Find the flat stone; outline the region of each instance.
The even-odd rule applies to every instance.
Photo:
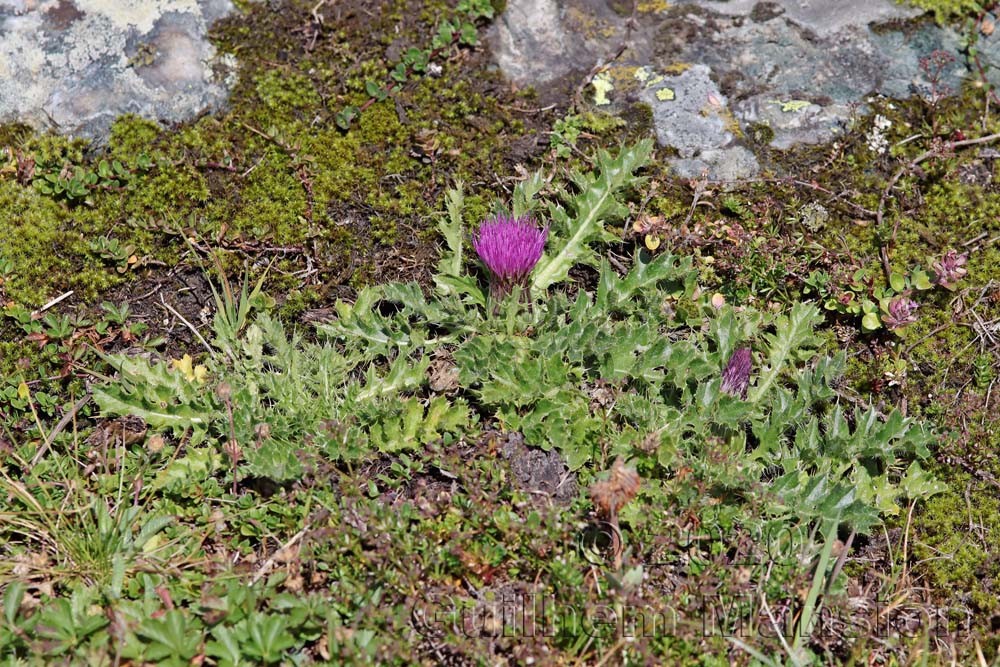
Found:
[[[726,100],[710,77],[711,71],[706,65],[695,65],[678,75],[657,77],[656,82],[643,88],[639,96],[652,107],[658,140],[661,144],[674,147],[682,158],[690,158],[702,150],[726,146],[732,142],[733,135],[726,126]]]
[[[603,58],[609,56],[615,47],[613,37],[622,31],[622,18],[601,0],[575,0],[569,3],[558,0],[509,0],[504,11],[489,29],[488,40],[500,67],[509,79],[521,85],[539,85],[559,79],[571,73],[588,71]]]
[[[848,25],[822,39],[779,12],[758,20],[726,15],[707,21],[699,11],[680,15],[660,28],[657,38],[670,43],[672,32],[693,35],[682,43],[673,42],[670,58],[682,62],[698,62],[709,66],[715,79],[725,82],[724,90],[732,101],[731,110],[743,128],[756,123],[767,125],[773,132],[772,148],[786,149],[794,145],[827,142],[843,130],[853,115],[866,113],[866,101],[875,94],[902,99],[929,89],[931,85],[920,65],[920,59],[938,49],[953,54],[953,61],[943,72],[939,82],[955,92],[967,71],[963,60],[957,56],[958,41],[953,32],[929,24],[910,31],[885,30],[877,33],[867,25]],[[665,57],[661,52],[650,57],[655,61]]]
[[[677,176],[687,179],[706,179],[716,181],[735,181],[750,178],[757,175],[761,169],[755,154],[745,147],[738,144],[724,148],[701,150],[696,157],[675,159],[671,160],[672,167]]]
[[[114,119],[124,113],[134,113],[152,119],[170,122],[182,121],[222,106],[236,77],[235,60],[219,56],[206,37],[209,24],[233,11],[231,0],[0,0],[0,122],[24,122],[38,129],[103,140]]]
[[[578,487],[575,473],[569,470],[563,457],[556,450],[544,451],[527,445],[523,436],[520,432],[494,433],[488,435],[498,440],[498,450],[502,458],[509,462],[516,487],[532,494],[532,500],[537,501],[544,499],[552,500],[560,504],[568,504],[577,495]]]
[[[706,65],[695,65],[676,75],[666,76],[651,76],[639,93],[640,99],[651,106],[658,144],[675,148],[680,158],[673,161],[675,171],[683,178],[696,178],[707,175],[720,180],[732,180],[750,177],[758,173],[758,163],[752,152],[735,144],[734,119],[727,106],[727,101],[710,77],[711,71]]]
[[[915,18],[922,13],[919,9],[893,1],[825,0],[773,0],[767,3],[756,0],[693,0],[689,2],[720,14],[749,17],[774,17],[779,16],[820,37],[828,37],[845,28],[862,26],[899,19]]]
[[[547,91],[557,77],[576,76],[575,89],[599,62],[606,66],[587,89],[588,102],[616,113],[638,102],[650,105],[657,142],[678,152],[671,162],[679,175],[690,178],[704,175],[713,180],[744,178],[758,171],[756,145],[744,136],[764,137],[758,130],[766,125],[772,149],[832,141],[853,121],[870,112],[870,102],[879,96],[894,99],[955,94],[970,72],[956,32],[921,19],[919,9],[890,0],[696,0],[641,3],[633,22],[602,0],[510,0],[491,41],[498,65],[514,83]],[[977,47],[986,62],[1000,61],[1000,33],[980,36]],[[943,53],[938,71],[925,65],[927,57]],[[988,70],[991,83],[1000,84],[1000,70]]]

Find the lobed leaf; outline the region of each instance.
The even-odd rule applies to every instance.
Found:
[[[554,254],[544,254],[535,269],[531,288],[539,293],[553,284],[565,280],[573,266],[579,263],[593,263],[593,251],[589,248],[590,243],[600,238],[604,223],[609,219],[620,217],[627,211],[617,197],[622,189],[637,182],[634,172],[646,164],[652,151],[652,140],[646,139],[631,147],[623,147],[613,159],[605,150],[597,153],[597,174],[576,174],[573,178],[580,191],[570,202],[573,213],[572,219],[561,206],[553,205],[550,210],[554,225],[550,232],[550,246],[555,248]]]

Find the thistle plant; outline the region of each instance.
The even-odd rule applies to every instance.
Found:
[[[514,217],[502,214],[485,220],[474,235],[472,241],[473,248],[490,273],[490,298],[498,301],[509,295],[515,286],[527,289],[529,276],[541,257],[548,235],[548,227],[540,228],[531,216]]]
[[[432,445],[477,439],[492,421],[541,449],[555,450],[592,490],[595,507],[609,523],[613,513],[635,525],[647,511],[637,500],[667,493],[673,471],[687,467],[699,485],[748,491],[727,500],[762,520],[810,526],[820,519],[868,532],[888,513],[941,490],[916,461],[929,457],[930,432],[896,411],[883,417],[873,408],[845,412],[835,388],[846,367],[846,355],[824,356],[816,330],[825,318],[813,303],[795,303],[783,314],[715,303],[700,286],[692,258],[639,250],[624,271],[601,256],[600,241],[613,236],[604,226],[628,213],[621,194],[643,178],[635,173],[652,150],[649,141],[611,155],[600,151],[594,174],[574,176],[572,190],[533,176],[514,189],[510,211],[484,220],[472,233],[471,245],[490,274],[489,294],[466,271],[461,191],[449,194],[441,227],[446,247],[430,294],[416,283],[375,285],[361,289],[353,301],[334,303],[332,321],[317,326],[315,343],[287,331],[280,321],[248,305],[240,317],[218,308],[206,375],[232,389],[220,397],[164,363],[123,355],[110,357],[123,382],[93,388],[93,399],[104,415],[140,415],[153,431],[167,432],[186,449],[156,481],[167,492],[192,484],[193,469],[224,482],[255,477],[282,483],[303,477],[313,461],[360,462],[382,456],[420,458]],[[885,305],[886,327],[912,320],[915,304],[905,296],[924,282],[909,278],[868,300]],[[510,306],[502,320],[489,316],[489,303],[523,289],[531,308]],[[595,266],[596,281],[566,290],[573,266]],[[605,485],[591,483],[610,457],[634,461],[634,468],[613,467]],[[451,388],[442,391],[434,379],[444,358]],[[595,392],[613,386],[616,400],[595,406]],[[719,466],[719,455],[735,458],[736,466]],[[718,401],[720,394],[743,399]]]

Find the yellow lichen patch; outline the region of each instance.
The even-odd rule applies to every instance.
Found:
[[[636,67],[626,66],[612,66],[602,71],[595,77],[594,81],[601,80],[594,84],[595,91],[599,87],[605,89],[602,98],[609,101],[600,105],[608,104],[612,101],[608,94],[613,90],[619,92],[619,97],[623,97],[628,93],[644,88],[648,88],[652,83],[663,78],[659,75],[649,66]]]
[[[611,101],[607,96],[614,88],[610,75],[606,72],[601,72],[593,78],[591,84],[594,89],[594,104],[598,106],[610,105]]]
[[[810,101],[794,99],[785,101],[777,100],[770,100],[770,103],[780,105],[782,113],[792,113],[804,110],[813,104]]]
[[[691,63],[680,62],[676,62],[662,68],[663,72],[669,75],[677,75],[683,73],[691,68]]]
[[[659,13],[666,12],[672,5],[665,0],[645,0],[638,3],[636,7],[636,10],[641,13]]]
[[[576,33],[580,33],[591,39],[607,39],[613,37],[621,31],[615,26],[608,22],[600,20],[576,7],[570,7],[566,9],[566,18]]]
[[[727,107],[716,108],[715,112],[722,118],[725,129],[736,137],[743,137],[743,132],[740,123],[731,110]]]

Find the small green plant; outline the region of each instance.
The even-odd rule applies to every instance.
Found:
[[[98,361],[90,345],[95,342],[102,347],[112,347],[119,343],[147,345],[154,348],[161,341],[142,338],[148,327],[144,322],[128,321],[131,314],[127,304],[117,307],[105,302],[102,307],[109,316],[92,318],[81,314],[63,314],[53,311],[37,313],[23,306],[12,302],[0,309],[0,325],[8,328],[13,333],[20,333],[29,355],[19,366],[17,371],[0,380],[0,417],[9,417],[33,411],[44,417],[56,414],[60,406],[59,394],[79,370]],[[21,390],[22,382],[31,387],[30,395]]]
[[[973,20],[987,9],[992,3],[979,0],[908,0],[909,3],[924,10],[932,12],[937,23],[943,25],[953,22],[963,22]]]
[[[570,114],[563,118],[559,119],[554,122],[553,129],[550,135],[550,145],[555,152],[556,156],[563,159],[570,157],[583,130],[580,120],[580,116]]]
[[[103,501],[92,503],[79,498],[55,496],[55,487],[38,483],[38,477],[34,475],[30,486],[12,478],[4,471],[0,471],[0,488],[14,503],[15,509],[0,514],[4,524],[3,536],[50,552],[54,561],[53,570],[62,580],[79,580],[120,590],[127,572],[138,566],[141,561],[153,559],[158,548],[155,536],[171,523],[170,517],[142,514],[143,506],[130,505],[122,484],[118,490],[118,496],[110,503]],[[79,480],[68,475],[61,481],[65,489],[79,486]]]
[[[602,133],[622,126],[624,122],[618,117],[608,114],[600,114],[592,112],[571,113],[562,118],[555,121],[549,140],[550,146],[554,151],[557,158],[562,159],[569,158],[573,152],[578,150],[578,142],[582,136],[593,137],[594,135],[588,133]]]
[[[92,240],[90,245],[91,251],[116,267],[117,273],[124,273],[137,264],[140,258],[136,255],[136,249],[132,244],[122,243],[119,239],[100,236]]]
[[[0,285],[2,285],[2,281],[5,280],[14,274],[15,269],[13,261],[0,254]]]
[[[81,200],[89,194],[91,188],[97,184],[98,180],[97,174],[86,170],[82,167],[76,167],[70,173],[60,172],[51,172],[44,175],[34,181],[35,188],[42,193],[58,198],[62,197],[71,200]]]
[[[108,323],[120,326],[126,324],[131,312],[130,306],[126,303],[120,305],[116,305],[110,302],[106,301],[101,303],[101,307],[106,315]]]
[[[40,637],[49,641],[45,652],[50,658],[71,653],[93,635],[107,626],[109,621],[106,617],[88,605],[94,601],[78,590],[68,599],[57,599],[39,615],[35,628]]]
[[[83,166],[64,165],[59,167],[48,167],[42,164],[36,166],[36,176],[33,182],[35,188],[40,192],[58,199],[64,199],[72,203],[86,203],[86,199],[94,190],[127,188],[136,174],[149,171],[154,165],[149,155],[142,154],[137,157],[135,168],[129,168],[117,160],[110,161],[102,160],[98,163],[96,170]]]
[[[862,331],[873,332],[885,327],[891,329],[900,329],[915,320],[916,304],[907,297],[910,293],[931,290],[934,286],[929,274],[918,266],[905,273],[893,272],[886,286],[882,281],[881,272],[870,269],[859,269],[854,272],[849,283],[839,288],[833,287],[830,275],[814,270],[805,281],[805,293],[817,295],[826,310],[859,317]]]
[[[992,356],[984,354],[976,355],[973,365],[974,374],[973,379],[977,387],[981,389],[987,389],[996,377],[996,371],[994,367],[994,360]]]
[[[69,338],[77,328],[75,323],[66,315],[60,316],[50,313],[45,315],[42,321],[44,328],[44,334],[51,340],[61,340]]]
[[[385,100],[416,75],[426,75],[435,66],[440,73],[440,66],[433,62],[453,45],[474,46],[478,43],[478,22],[494,18],[494,8],[489,0],[460,0],[452,18],[443,20],[438,24],[428,48],[410,47],[388,73],[388,83],[370,79],[365,81],[364,86],[368,99],[358,106],[348,105],[337,112],[334,119],[337,126],[345,131],[349,130],[353,122],[372,104]]]
[[[734,196],[728,195],[722,198],[721,206],[722,210],[741,220],[748,220],[751,216],[751,212],[748,208],[745,202]]]

